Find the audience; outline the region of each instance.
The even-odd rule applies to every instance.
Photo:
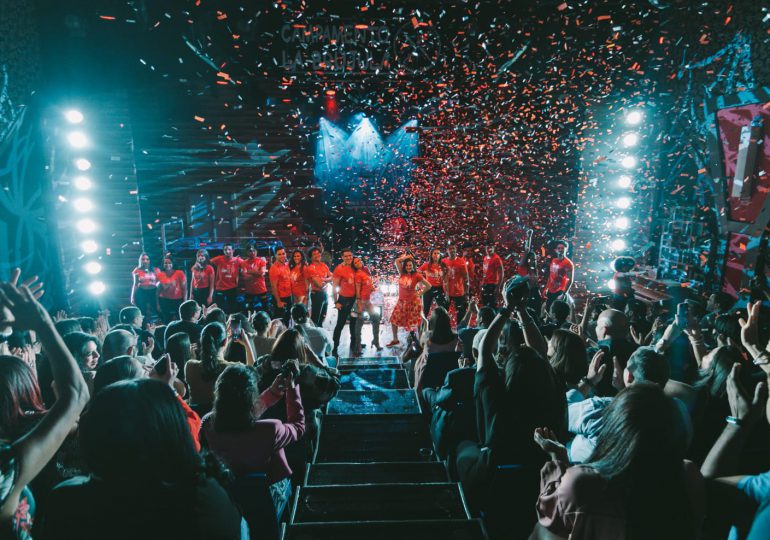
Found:
[[[317,357],[321,358],[325,358],[331,355],[333,347],[333,343],[327,331],[314,325],[309,319],[309,315],[305,304],[295,304],[291,310],[291,319],[295,322],[295,327],[302,333],[304,338]]]

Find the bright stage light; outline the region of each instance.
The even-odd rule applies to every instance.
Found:
[[[618,208],[625,209],[629,208],[631,204],[631,199],[628,197],[621,197],[616,200],[616,205]]]
[[[84,268],[86,272],[93,275],[97,274],[101,272],[102,268],[101,264],[95,261],[90,261],[84,265]]]
[[[623,146],[627,148],[635,146],[638,142],[638,135],[635,133],[629,133],[624,135],[622,139]]]
[[[629,228],[630,223],[628,218],[624,216],[623,216],[616,219],[614,224],[617,229],[624,230]]]
[[[626,168],[632,168],[636,166],[637,162],[636,158],[632,156],[626,156],[621,159],[621,165]]]
[[[91,189],[93,185],[92,181],[88,177],[80,175],[73,179],[73,184],[76,189],[83,191]]]
[[[98,249],[98,244],[93,240],[86,240],[81,243],[81,248],[83,252],[88,254],[93,253]]]
[[[631,185],[631,178],[628,176],[624,175],[619,177],[617,183],[620,188],[628,189]]]
[[[625,120],[627,124],[632,125],[636,125],[640,123],[642,119],[642,113],[637,110],[632,110],[626,115]]]
[[[84,118],[83,114],[79,111],[74,109],[70,109],[64,113],[64,115],[67,121],[73,124],[78,124],[82,122]]]
[[[610,290],[615,291],[616,289],[616,282],[614,279],[610,279],[609,281],[608,279],[607,285]]]
[[[100,295],[106,291],[106,285],[101,281],[94,281],[88,287],[90,292],[95,295]]]
[[[626,247],[626,242],[622,239],[616,239],[612,241],[611,246],[612,250],[617,251],[621,251],[625,249]]]
[[[85,148],[88,144],[88,140],[86,136],[83,132],[79,131],[75,131],[68,134],[67,138],[70,145],[75,148]]]
[[[90,169],[91,167],[91,162],[88,160],[84,158],[77,158],[74,163],[77,169],[81,171],[86,171]]]
[[[91,200],[86,198],[78,198],[73,201],[73,205],[76,210],[80,212],[88,212],[92,210],[94,206]]]
[[[87,219],[82,219],[77,222],[76,226],[78,230],[82,233],[86,234],[94,232],[96,229],[96,225],[94,221],[86,218]]]

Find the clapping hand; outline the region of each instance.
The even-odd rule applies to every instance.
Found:
[[[739,420],[743,424],[750,425],[756,422],[761,416],[767,400],[768,390],[765,382],[761,382],[756,385],[753,397],[750,396],[739,379],[740,375],[741,365],[735,362],[727,380],[727,389],[728,399],[732,416]]]
[[[569,460],[566,447],[558,441],[558,439],[553,430],[547,427],[541,427],[534,430],[534,441],[542,450],[549,454],[553,461],[559,461],[567,463]]]

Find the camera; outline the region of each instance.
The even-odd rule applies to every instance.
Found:
[[[279,376],[289,377],[295,379],[299,374],[299,370],[297,366],[296,361],[289,360],[284,363],[279,372]]]

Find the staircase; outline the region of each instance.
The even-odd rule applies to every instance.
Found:
[[[288,522],[282,529],[283,540],[331,540],[362,539],[381,540],[397,538],[401,540],[482,540],[487,538],[482,521],[470,517],[460,483],[450,482],[445,463],[437,461],[415,391],[408,385],[406,373],[396,357],[373,357],[369,358],[341,358],[338,367],[341,372],[342,389],[330,403],[321,427],[319,442],[313,463],[308,467],[304,483],[296,491]]]

